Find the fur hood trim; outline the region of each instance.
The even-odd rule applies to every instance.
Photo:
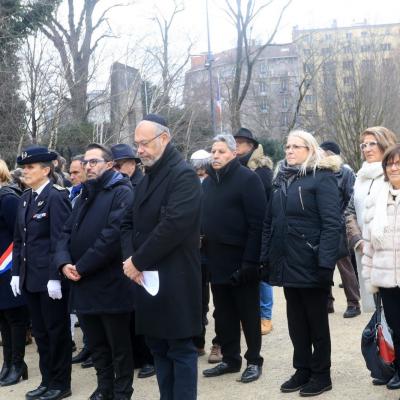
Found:
[[[248,168],[254,171],[255,169],[266,167],[272,170],[273,166],[273,162],[272,161],[268,156],[264,155],[263,147],[260,143],[258,146],[253,152],[247,164]]]
[[[318,163],[317,168],[318,169],[330,170],[334,172],[339,172],[341,167],[343,163],[343,161],[340,156],[336,155],[333,155],[325,157]]]

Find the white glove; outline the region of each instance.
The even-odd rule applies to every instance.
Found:
[[[61,282],[58,280],[49,280],[47,284],[47,286],[49,297],[53,299],[53,300],[62,298],[61,286]]]
[[[19,285],[20,283],[20,277],[18,276],[12,276],[12,278],[10,284],[12,291],[15,297],[18,297],[16,296],[21,294],[21,293]]]

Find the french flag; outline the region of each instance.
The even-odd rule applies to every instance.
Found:
[[[13,247],[13,243],[11,243],[3,254],[1,255],[0,260],[0,274],[2,274],[8,270],[11,269],[12,265],[12,257]]]

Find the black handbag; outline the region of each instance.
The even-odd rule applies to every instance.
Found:
[[[393,377],[395,370],[393,363],[386,362],[380,355],[379,342],[379,332],[381,325],[381,316],[382,308],[381,297],[378,292],[374,297],[376,309],[370,320],[363,331],[361,339],[361,350],[368,369],[372,378],[384,381],[388,381]]]

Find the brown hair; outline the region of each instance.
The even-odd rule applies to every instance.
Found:
[[[375,127],[370,127],[363,131],[360,135],[360,142],[363,143],[364,136],[369,135],[373,135],[375,138],[381,151],[384,152],[390,147],[396,144],[397,141],[396,134],[389,129],[385,127],[381,126],[377,126]]]
[[[12,177],[7,165],[4,160],[0,159],[0,183],[4,184],[5,183],[9,184],[12,180]]]
[[[396,144],[396,145],[389,147],[386,151],[383,157],[382,162],[382,166],[384,174],[384,179],[385,181],[389,181],[389,180],[386,169],[389,163],[393,161],[396,156],[399,156],[400,159],[400,144]]]

